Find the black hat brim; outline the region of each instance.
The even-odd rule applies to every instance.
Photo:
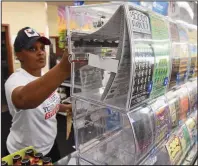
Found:
[[[38,36],[33,38],[23,47],[26,49],[27,49],[31,48],[36,41],[39,41],[45,45],[50,45],[51,43],[51,41],[47,38],[42,36]]]

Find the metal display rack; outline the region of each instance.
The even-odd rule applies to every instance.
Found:
[[[182,164],[190,150],[197,144],[197,82],[196,78],[197,74],[197,66],[195,65],[197,50],[194,49],[197,44],[195,41],[185,37],[197,32],[196,27],[176,21],[170,19],[159,15],[147,9],[128,3],[108,3],[110,4],[91,5],[87,5],[80,7],[66,7],[67,18],[68,22],[68,32],[67,36],[68,40],[69,58],[72,64],[71,90],[73,107],[73,116],[77,154],[77,164],[88,163],[91,165],[134,165],[138,164],[143,165],[153,165]],[[105,18],[105,22],[101,23],[101,18]],[[95,26],[95,22],[100,22],[99,26]]]

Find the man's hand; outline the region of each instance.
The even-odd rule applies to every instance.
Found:
[[[59,111],[60,112],[66,112],[68,114],[72,114],[72,104],[60,104]]]

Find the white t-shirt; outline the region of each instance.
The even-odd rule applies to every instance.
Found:
[[[11,95],[14,89],[20,86],[24,86],[31,82],[40,77],[35,77],[30,74],[23,69],[20,68],[14,73],[9,77],[5,84],[5,88],[6,96],[10,113],[12,116],[12,125],[7,140],[7,148],[10,153],[13,153],[28,146],[32,146],[39,152],[43,153],[44,156],[50,151],[54,143],[57,133],[57,125],[56,114],[59,109],[60,97],[57,92],[52,93],[43,103],[36,108],[32,109],[22,110],[18,110],[13,104],[11,99]]]

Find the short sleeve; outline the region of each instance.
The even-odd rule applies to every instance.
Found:
[[[28,82],[26,77],[22,75],[15,73],[11,75],[8,79],[5,84],[5,89],[6,97],[9,109],[11,108],[9,107],[14,107],[11,96],[12,96],[12,93],[14,89],[20,86],[25,86]]]

